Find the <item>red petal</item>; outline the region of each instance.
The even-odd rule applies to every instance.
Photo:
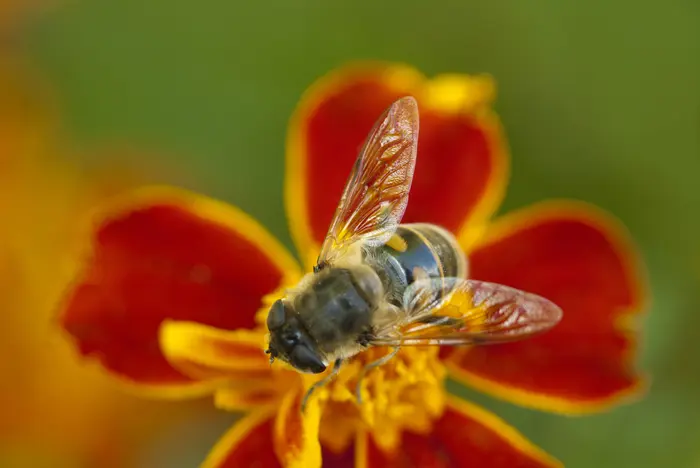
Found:
[[[322,454],[323,466],[333,468],[355,468],[356,466],[354,450],[349,449],[341,453],[336,453],[326,449],[322,449]]]
[[[366,449],[360,450],[359,454],[365,453],[366,464],[358,463],[358,468],[469,468],[478,467],[501,468],[528,468],[561,467],[560,463],[535,446],[509,425],[492,414],[463,401],[451,399],[442,417],[435,422],[433,431],[425,436],[407,432],[403,434],[401,443],[396,452],[392,454],[383,453],[372,441],[365,441]]]
[[[321,410],[317,400],[310,400],[302,414],[301,404],[304,393],[300,385],[297,389],[290,388],[288,392],[277,411],[274,436],[274,444],[277,455],[286,468],[320,468],[322,463],[321,456],[321,449],[319,441],[319,429]]]
[[[303,415],[299,410],[299,392],[291,388],[288,397],[283,401],[281,406],[271,405],[254,412],[240,420],[216,445],[200,468],[231,468],[250,467],[321,468],[321,450],[318,441],[318,419],[320,415],[320,408],[315,403],[306,409],[310,411]],[[285,463],[279,463],[281,458]]]
[[[227,468],[258,467],[271,468],[282,467],[274,452],[272,439],[275,408],[270,406],[250,414],[238,421],[216,445],[200,468]]]
[[[394,64],[370,64],[343,68],[322,79],[311,87],[297,109],[288,132],[286,195],[287,208],[294,237],[300,252],[313,256],[325,235],[358,152],[377,118],[395,99],[412,94],[419,102],[421,124],[417,164],[405,222],[433,222],[457,233],[465,227],[467,220],[477,224],[490,215],[500,200],[506,180],[507,160],[499,123],[488,107],[493,94],[493,83],[487,78],[456,75],[445,75],[429,81],[412,68]]]
[[[287,252],[257,223],[233,207],[172,189],[155,188],[144,191],[116,203],[98,223],[93,243],[94,252],[79,282],[71,292],[61,319],[62,325],[74,338],[83,354],[94,355],[111,371],[139,383],[160,385],[182,383],[191,381],[168,364],[158,345],[158,332],[161,322],[166,319],[196,322],[227,330],[254,327],[254,314],[260,306],[262,297],[274,290],[283,282],[285,274],[299,275],[296,265]]]
[[[562,322],[544,335],[512,344],[474,348],[464,353],[456,352],[451,359],[450,367],[455,377],[484,391],[520,404],[554,411],[575,413],[597,410],[608,406],[621,397],[639,389],[640,377],[634,369],[636,338],[630,318],[644,307],[644,290],[639,266],[629,241],[620,226],[608,216],[584,204],[563,202],[544,204],[506,217],[493,225],[486,236],[470,255],[472,276],[477,279],[497,282],[539,294],[557,303],[565,311]]]

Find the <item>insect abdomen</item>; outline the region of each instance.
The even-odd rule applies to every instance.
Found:
[[[450,233],[436,225],[422,223],[400,225],[390,240],[370,255],[378,271],[382,276],[389,294],[389,300],[399,306],[405,288],[418,279],[425,278],[466,277],[466,262],[464,254],[454,238]]]

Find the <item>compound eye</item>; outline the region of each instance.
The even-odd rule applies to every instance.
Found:
[[[277,300],[271,307],[268,313],[267,320],[267,324],[268,330],[272,331],[281,327],[285,322],[285,308],[282,300]]]

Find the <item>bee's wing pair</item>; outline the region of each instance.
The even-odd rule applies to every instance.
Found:
[[[457,278],[419,280],[412,284],[404,294],[403,307],[396,321],[377,331],[371,344],[384,345],[423,345],[428,344],[451,345],[510,341],[545,330],[558,322],[563,314],[557,306],[544,298],[501,285]],[[317,261],[317,270],[332,264],[358,242],[364,245],[381,245],[389,240],[400,223],[406,209],[416,160],[419,129],[419,114],[416,101],[410,96],[397,101],[385,111],[373,128],[352,170]]]

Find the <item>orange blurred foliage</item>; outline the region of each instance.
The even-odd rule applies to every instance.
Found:
[[[129,394],[95,365],[82,361],[55,323],[55,310],[78,266],[81,250],[81,219],[92,205],[105,197],[146,181],[147,174],[118,161],[101,169],[86,171],[64,156],[63,144],[58,137],[55,107],[47,87],[28,73],[22,61],[4,54],[0,59],[0,312],[0,466],[102,467],[129,467],[150,436],[157,434],[157,428],[184,418],[194,407],[185,405],[173,410],[168,403],[155,403]]]

